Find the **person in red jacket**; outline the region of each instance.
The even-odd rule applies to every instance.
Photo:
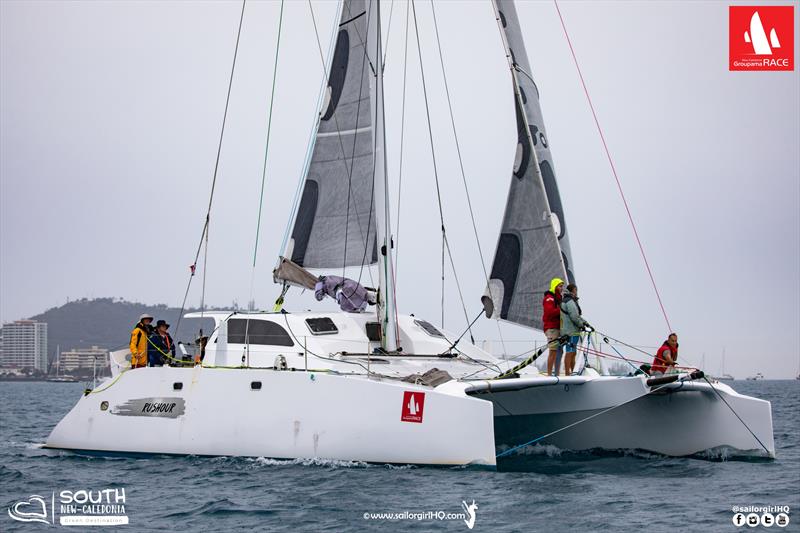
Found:
[[[677,334],[671,333],[668,338],[658,350],[653,362],[650,373],[652,374],[659,373],[665,373],[669,367],[673,367],[677,364],[678,350],[678,342]]]
[[[560,335],[560,312],[561,294],[564,284],[563,280],[559,278],[552,278],[550,285],[550,290],[545,292],[542,304],[543,312],[542,320],[543,324],[542,328],[550,345],[549,349],[547,365],[547,374],[552,375],[555,366],[555,375],[558,376],[561,363],[561,357],[562,349],[560,344],[556,342]]]

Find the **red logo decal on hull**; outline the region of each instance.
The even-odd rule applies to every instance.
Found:
[[[422,423],[423,417],[425,397],[425,393],[421,392],[417,392],[405,391],[404,393],[402,406],[401,421],[418,423]]]

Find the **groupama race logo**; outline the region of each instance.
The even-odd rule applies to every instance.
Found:
[[[781,71],[794,71],[794,5],[785,6],[729,6],[729,71],[764,71],[768,70]]]

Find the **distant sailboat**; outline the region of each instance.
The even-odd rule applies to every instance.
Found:
[[[720,376],[715,378],[716,380],[721,381],[734,381],[735,378],[731,375],[725,372],[725,365],[726,357],[725,348],[723,348],[722,357],[721,369]]]
[[[61,355],[60,348],[60,344],[57,347],[56,376],[47,377],[46,382],[58,382],[56,383],[66,382],[73,383],[78,381],[78,379],[72,376],[61,375],[60,357]]]

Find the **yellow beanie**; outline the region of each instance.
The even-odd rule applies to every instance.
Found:
[[[564,283],[563,279],[558,278],[554,278],[551,280],[550,287],[550,292],[556,293],[555,292],[555,290],[557,286]]]

